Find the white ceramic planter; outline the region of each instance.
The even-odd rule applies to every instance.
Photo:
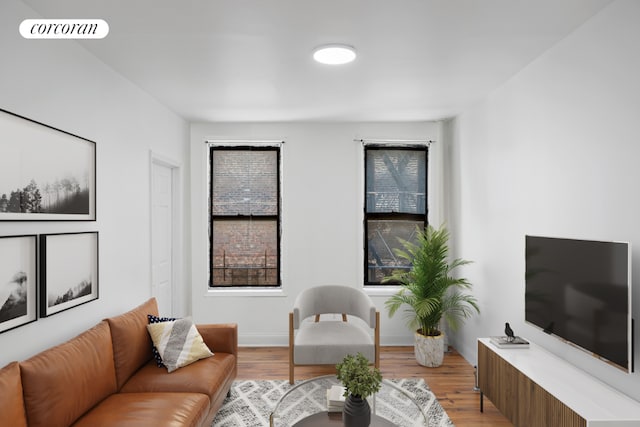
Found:
[[[442,365],[445,347],[445,335],[443,331],[439,336],[425,336],[415,332],[414,335],[414,351],[417,362],[421,365],[427,367],[437,367]]]

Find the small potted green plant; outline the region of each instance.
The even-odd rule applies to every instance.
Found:
[[[370,368],[368,359],[360,353],[356,355],[347,355],[341,362],[336,365],[337,373],[337,377],[342,383],[345,388],[345,403],[343,411],[343,422],[346,427],[369,427],[371,414],[370,408],[366,398],[380,390],[382,380],[382,376],[379,370],[374,367]]]

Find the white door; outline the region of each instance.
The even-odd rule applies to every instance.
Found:
[[[152,161],[151,182],[151,267],[152,294],[158,302],[160,316],[173,316],[174,279],[173,238],[174,211],[173,200],[174,185],[172,168]]]

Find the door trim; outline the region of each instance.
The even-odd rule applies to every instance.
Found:
[[[179,316],[181,317],[186,315],[186,301],[188,301],[187,289],[184,286],[182,278],[183,270],[183,236],[182,229],[183,225],[182,192],[182,167],[181,163],[171,158],[150,150],[149,153],[149,184],[149,291],[151,295],[153,290],[152,271],[152,266],[153,262],[152,253],[153,235],[152,237],[153,193],[153,166],[156,165],[166,167],[171,169],[172,185],[172,223],[171,227],[172,241],[171,255],[172,259],[172,288],[171,292],[172,298],[172,313],[169,315],[174,317]]]

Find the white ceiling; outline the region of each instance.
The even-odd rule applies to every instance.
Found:
[[[99,18],[108,22],[111,31],[105,39],[82,41],[83,46],[109,66],[189,121],[387,121],[435,120],[455,115],[467,106],[486,96],[612,1],[603,0],[22,0],[45,18]],[[316,64],[311,57],[313,47],[328,43],[346,43],[356,47],[359,55],[355,62],[341,67]]]

